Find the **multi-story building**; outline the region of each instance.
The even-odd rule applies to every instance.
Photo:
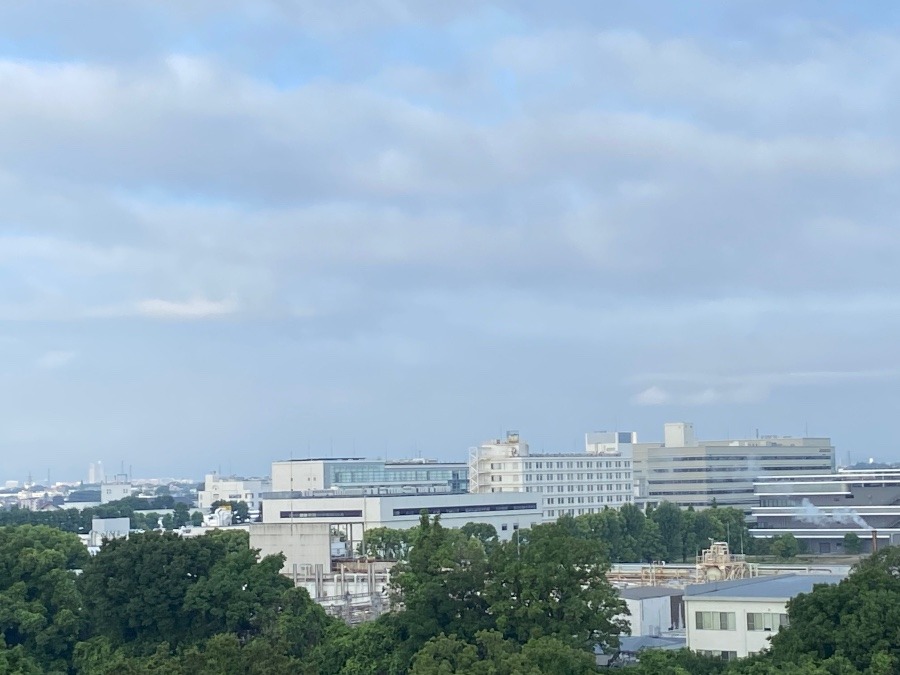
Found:
[[[517,492],[529,493],[540,501],[544,520],[553,521],[563,515],[580,515],[600,511],[606,507],[617,508],[633,500],[633,487],[631,445],[633,434],[601,433],[586,435],[586,453],[546,454],[532,454],[527,443],[521,440],[517,432],[509,432],[504,440],[496,439],[469,450],[469,491],[477,494]]]
[[[124,499],[131,496],[133,491],[131,483],[127,481],[126,477],[123,475],[116,477],[115,481],[101,484],[100,489],[100,499],[101,503],[107,503]]]
[[[759,480],[753,485],[757,503],[751,510],[757,526],[750,533],[757,537],[771,537],[788,533],[807,543],[810,551],[821,553],[845,553],[844,538],[849,532],[860,538],[859,545],[862,551],[870,552],[874,546],[900,543],[900,469],[876,469],[872,470],[841,470],[836,473],[813,474],[798,476],[773,476]]]
[[[249,510],[254,511],[259,509],[262,494],[272,491],[272,482],[267,478],[245,478],[232,476],[226,477],[214,472],[205,476],[204,489],[197,492],[198,507],[204,511],[210,510],[214,502],[221,501],[244,501],[247,505]]]
[[[748,512],[758,502],[754,494],[754,479],[775,475],[796,476],[812,473],[830,472],[834,471],[835,451],[829,438],[805,438],[766,436],[750,439],[696,441],[692,424],[688,423],[666,423],[663,443],[631,443],[638,500],[647,506],[655,506],[664,501],[672,502],[682,507],[706,508],[714,503],[743,509]]]
[[[731,660],[751,656],[768,649],[770,637],[789,624],[786,603],[800,593],[810,593],[817,584],[837,584],[843,579],[844,575],[780,575],[702,584],[686,587],[683,598],[686,617],[687,648],[705,655]]]
[[[311,458],[277,461],[272,464],[272,490],[276,492],[290,492],[316,490],[335,490],[360,489],[373,493],[466,493],[468,489],[467,464],[460,462],[443,462],[427,459],[400,460],[392,461],[351,458]]]

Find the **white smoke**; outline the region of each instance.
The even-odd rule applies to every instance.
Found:
[[[810,502],[809,499],[804,498],[801,503],[800,510],[797,516],[799,520],[816,525],[818,527],[826,527],[830,525],[849,525],[854,524],[861,529],[868,531],[872,529],[860,515],[851,509],[847,508],[837,508],[825,511]]]

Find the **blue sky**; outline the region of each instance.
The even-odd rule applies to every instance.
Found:
[[[900,308],[898,205],[900,37],[894,3],[782,2],[410,2],[406,0],[154,2],[0,2],[0,374],[0,444],[4,477],[81,477],[90,461],[130,465],[136,475],[200,475],[211,468],[263,474],[273,459],[310,453],[463,458],[468,447],[513,428],[547,452],[581,448],[585,431],[618,428],[659,440],[664,421],[693,421],[700,438],[809,433],[832,436],[841,456],[899,459],[892,422],[898,403]]]

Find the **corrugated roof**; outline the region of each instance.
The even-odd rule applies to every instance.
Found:
[[[731,581],[692,585],[686,587],[684,592],[686,599],[765,598],[788,599],[800,594],[812,592],[814,586],[820,584],[837,584],[847,576],[832,574],[800,575],[790,574]]]

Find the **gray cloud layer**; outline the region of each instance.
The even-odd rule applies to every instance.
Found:
[[[809,423],[847,449],[892,453],[884,418],[895,402],[898,288],[896,208],[899,35],[888,24],[832,23],[773,13],[735,28],[746,7],[698,22],[693,33],[671,16],[665,26],[625,14],[600,17],[587,5],[571,3],[549,18],[537,4],[504,11],[477,3],[341,3],[244,3],[84,3],[75,17],[66,2],[48,14],[20,1],[0,7],[0,244],[3,367],[9,386],[0,441],[8,451],[7,473],[77,472],[89,459],[124,460],[139,472],[197,473],[224,461],[240,472],[262,471],[274,457],[325,451],[462,457],[464,448],[511,425],[545,449],[569,449],[586,429],[617,426],[657,438],[662,421],[690,417],[701,435],[720,436],[762,426],[775,433],[798,433]]]

